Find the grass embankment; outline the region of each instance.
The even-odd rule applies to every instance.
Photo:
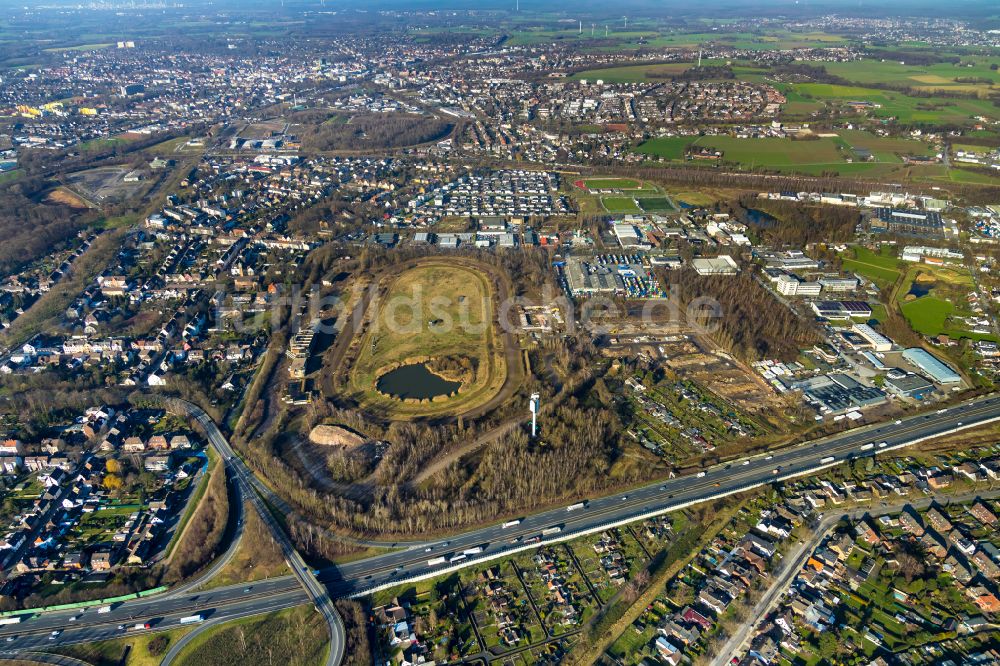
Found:
[[[209,563],[213,559],[221,545],[228,519],[229,505],[226,483],[225,467],[216,461],[213,467],[210,460],[209,479],[198,492],[203,493],[201,497],[193,497],[193,510],[185,523],[178,526],[172,549],[164,561],[167,568],[165,582],[175,582],[187,578]]]
[[[184,513],[178,524],[173,537],[166,549],[164,555],[165,559],[169,561],[174,549],[183,537],[187,526],[199,506],[218,467],[219,460],[213,449],[207,447],[206,451],[208,458],[208,467],[203,477],[199,480],[199,484],[186,506]]]
[[[54,648],[52,652],[84,661],[94,666],[158,666],[169,647],[193,629],[193,627],[182,627],[168,631],[149,634],[140,634],[123,638],[92,643],[71,645]]]
[[[250,582],[284,575],[291,573],[280,550],[252,504],[245,501],[244,506],[245,524],[240,544],[231,561],[210,581],[203,588],[208,589],[244,582]]]
[[[202,666],[209,664],[216,666],[256,664],[263,665],[280,664],[284,666],[315,666],[322,663],[327,654],[329,637],[324,619],[311,605],[305,604],[298,607],[234,621],[207,630],[197,637],[181,652],[176,661],[179,666]]]

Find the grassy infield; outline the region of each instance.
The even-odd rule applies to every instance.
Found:
[[[493,324],[493,291],[488,277],[476,269],[438,261],[423,263],[400,274],[390,286],[389,291],[380,304],[375,322],[362,339],[358,359],[351,369],[350,386],[365,404],[403,418],[453,412],[457,409],[469,409],[491,398],[504,383],[507,372],[504,352]],[[382,395],[375,388],[378,377],[394,364],[405,364],[413,360],[445,356],[463,356],[475,360],[478,368],[474,380],[461,388],[457,396],[434,401],[404,402]]]

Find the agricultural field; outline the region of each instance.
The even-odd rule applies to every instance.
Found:
[[[875,162],[902,163],[901,155],[929,156],[935,154],[935,149],[924,142],[912,139],[892,137],[881,137],[866,131],[856,130],[841,130],[837,133],[845,145],[855,149],[859,148],[871,152]]]
[[[453,412],[459,408],[480,404],[494,396],[504,383],[507,372],[505,357],[494,322],[493,288],[487,275],[474,267],[433,260],[422,262],[392,278],[383,298],[374,304],[378,309],[362,340],[356,362],[352,365],[348,388],[362,404],[406,418]],[[381,378],[394,369],[420,363],[434,365],[431,373],[460,384],[455,393],[427,399],[399,399],[378,391],[377,386]]]
[[[771,167],[791,167],[805,165],[842,165],[845,160],[844,152],[833,140],[822,138],[814,140],[802,141],[777,138],[743,139],[726,136],[712,136],[699,138],[693,145],[714,148],[723,152],[723,161],[740,163],[751,168],[756,166]]]
[[[587,70],[572,75],[571,80],[586,80],[590,82],[601,80],[607,83],[636,83],[665,78],[685,72],[692,67],[692,63],[663,63],[659,64],[635,65]]]
[[[990,69],[990,64],[998,62],[998,58],[976,57],[964,57],[960,64],[938,63],[927,65],[909,65],[904,62],[870,59],[848,62],[809,62],[810,66],[823,66],[830,74],[861,85],[874,84],[907,85],[919,90],[973,93],[987,93],[1000,87],[1000,72]]]
[[[679,136],[677,137],[658,137],[644,142],[636,148],[636,152],[655,157],[660,157],[666,160],[683,160],[688,146],[691,145],[695,138],[686,136]]]
[[[845,131],[838,137],[823,137],[812,139],[770,138],[740,138],[728,136],[682,137],[662,137],[649,140],[636,147],[636,152],[670,161],[683,161],[689,147],[705,147],[723,151],[722,161],[751,169],[758,167],[782,171],[818,174],[825,172],[836,172],[842,175],[862,174],[866,175],[887,174],[903,163],[900,155],[927,155],[933,152],[926,144],[915,140],[882,138],[863,131]],[[852,148],[867,150],[873,154],[873,161],[860,161],[860,157]]]
[[[792,91],[797,94],[796,101],[828,102],[844,104],[854,101],[871,103],[870,113],[879,118],[895,117],[902,123],[948,124],[970,124],[977,115],[1000,120],[1000,109],[988,100],[957,98],[918,98],[896,92],[862,87],[821,83],[795,83],[778,86],[784,91]]]

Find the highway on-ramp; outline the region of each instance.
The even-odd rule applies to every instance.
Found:
[[[539,543],[563,540],[789,478],[809,475],[857,457],[872,455],[1000,420],[1000,396],[990,396],[875,426],[869,426],[706,469],[701,472],[596,499],[576,501],[564,507],[521,518],[516,524],[489,526],[321,570],[314,578],[296,553],[290,556],[295,575],[252,584],[249,593],[242,585],[216,589],[204,594],[171,598],[159,596],[124,603],[105,618],[90,609],[71,624],[69,612],[47,613],[17,625],[0,626],[0,653],[40,648],[39,645],[94,640],[122,633],[116,628],[125,614],[137,618],[164,618],[152,627],[170,626],[184,613],[232,614],[268,611],[309,600],[332,607],[331,598],[362,595],[378,589],[426,577],[534,547]],[[249,489],[249,471],[226,445],[220,450]],[[330,657],[343,655],[343,625],[332,633],[335,645]],[[47,632],[63,629],[65,633],[48,642]],[[266,520],[275,520],[269,511],[261,511]],[[262,502],[256,492],[244,492],[248,496]],[[19,636],[13,642],[5,642],[10,635]]]
[[[296,579],[318,611],[322,613],[327,622],[330,634],[330,648],[326,662],[327,666],[336,666],[342,661],[346,644],[345,628],[328,589],[319,582],[265,503],[261,494],[255,491],[255,476],[237,455],[210,417],[199,407],[186,401],[172,400],[173,406],[185,412],[199,424],[208,437],[211,444],[222,456],[228,473],[235,478],[242,495],[250,500],[281,550]]]

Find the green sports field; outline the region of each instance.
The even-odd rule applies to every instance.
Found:
[[[632,197],[622,196],[610,196],[606,197],[602,197],[602,202],[607,211],[611,213],[618,213],[639,214],[643,212],[641,208],[637,205]]]
[[[577,184],[587,189],[594,190],[653,191],[653,188],[638,180],[626,178],[606,177],[597,177],[584,179]]]

